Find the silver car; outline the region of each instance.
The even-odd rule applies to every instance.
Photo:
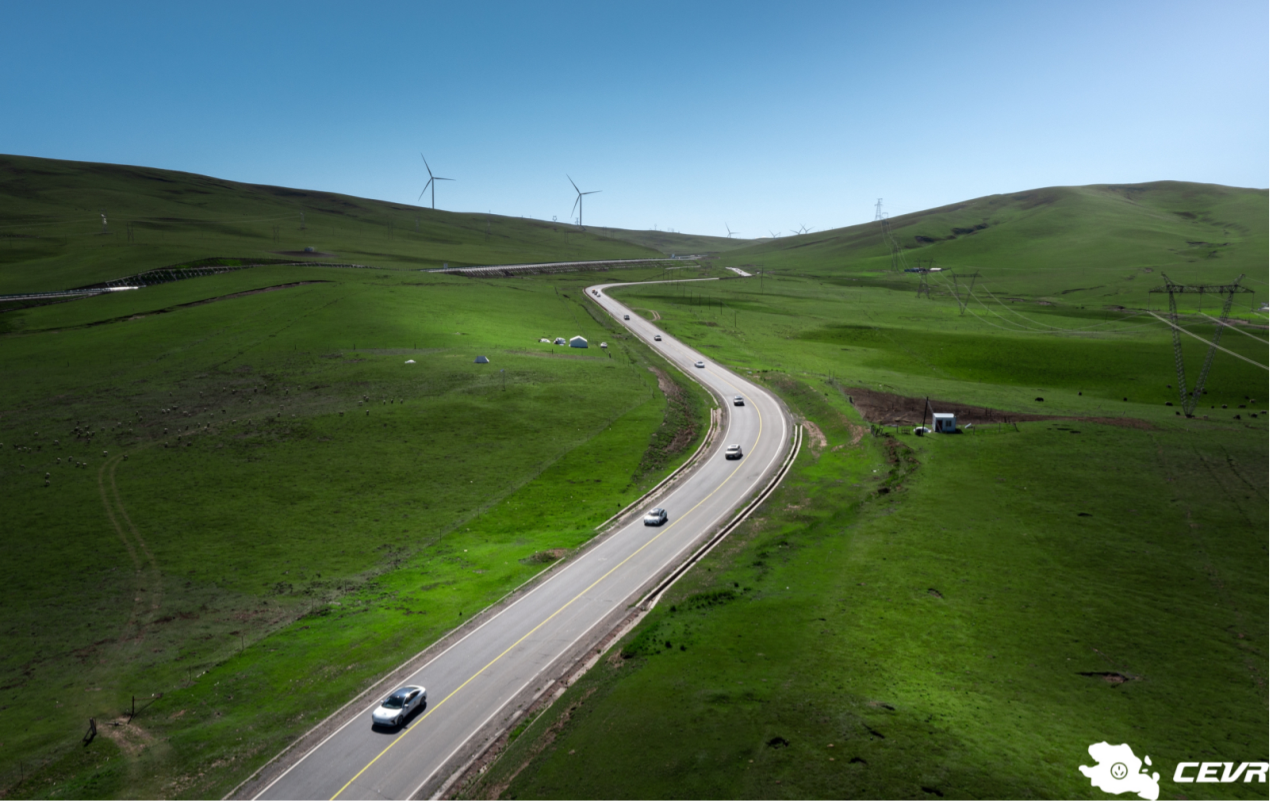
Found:
[[[644,524],[648,526],[659,526],[667,522],[668,518],[667,512],[662,508],[654,508],[649,511],[644,518]]]
[[[728,446],[725,452],[726,460],[741,459],[743,456],[741,445],[733,444]]]
[[[733,402],[734,406],[744,406],[744,399],[741,395],[737,395],[733,397]]]
[[[397,727],[403,724],[418,709],[424,707],[426,700],[426,688],[421,686],[404,686],[391,694],[372,712],[373,724],[382,726]]]
[[[706,364],[702,361],[697,361],[694,363],[694,367],[699,368],[704,368]]]

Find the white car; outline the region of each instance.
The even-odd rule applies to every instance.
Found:
[[[744,399],[741,395],[737,395],[733,397],[733,402],[734,406],[744,406]]]
[[[741,445],[733,444],[728,446],[725,452],[726,460],[741,459],[743,456]]]
[[[696,361],[693,365],[697,368],[704,368],[706,364],[702,361]]]
[[[649,511],[644,518],[644,524],[648,526],[659,526],[667,522],[668,516],[667,512],[662,508],[654,508]]]
[[[426,688],[421,686],[404,686],[391,694],[374,710],[372,716],[374,725],[397,727],[403,724],[418,709],[424,707],[426,700]]]
[[[661,335],[655,335],[654,338],[655,341],[662,341],[662,339]]]

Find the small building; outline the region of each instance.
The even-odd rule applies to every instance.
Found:
[[[475,358],[474,363],[481,364],[487,364],[491,361],[485,356],[479,356]]]
[[[588,348],[588,341],[581,336],[578,335],[571,338],[569,344],[571,348]]]
[[[932,431],[940,433],[952,433],[958,431],[958,427],[956,414],[952,413],[943,413],[933,412],[932,417]]]

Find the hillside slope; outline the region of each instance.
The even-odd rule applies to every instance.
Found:
[[[1005,291],[1041,295],[1078,293],[1072,297],[1143,297],[1150,286],[1161,284],[1161,271],[1182,282],[1201,283],[1229,282],[1241,273],[1258,283],[1268,282],[1268,190],[1166,181],[1145,184],[1042,188],[1014,194],[988,196],[890,219],[890,226],[909,266],[931,265],[982,273],[983,281],[998,282]],[[761,243],[731,254],[731,258],[775,269],[827,275],[890,269],[892,261],[879,224],[875,222]],[[1061,288],[1054,282],[1058,273],[1074,277]]]
[[[325,192],[242,183],[187,173],[151,168],[0,155],[0,294],[65,289],[185,261],[214,256],[271,259],[304,258],[402,268],[557,260],[658,257],[657,250],[550,222],[494,215],[455,213]]]
[[[735,251],[757,244],[761,240],[737,239],[707,235],[687,234],[654,230],[631,230],[600,227],[584,227],[589,231],[601,236],[616,239],[643,247],[653,249],[665,254],[702,254]]]

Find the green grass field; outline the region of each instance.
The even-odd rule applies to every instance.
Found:
[[[592,282],[733,276],[722,266],[765,263],[763,277],[621,290],[619,295],[696,348],[769,384],[818,429],[788,482],[749,525],[676,586],[631,638],[516,740],[475,794],[572,797],[870,797],[1091,796],[1074,766],[1091,740],[1128,741],[1161,770],[1177,757],[1255,760],[1268,753],[1267,372],[1219,354],[1196,420],[1180,418],[1167,329],[1131,308],[1165,304],[1146,292],[1163,270],[1182,283],[1234,279],[1267,292],[1265,193],[1194,185],[1064,189],[993,198],[893,221],[917,249],[982,273],[963,317],[945,274],[918,300],[914,280],[885,274],[888,258],[873,227],[748,244],[696,266],[477,280],[418,271],[449,265],[644,257],[731,244],[491,217],[448,213],[314,192],[254,186],[159,170],[0,157],[0,294],[60,289],[211,258],[353,262],[372,269],[273,265],[0,314],[0,491],[6,504],[0,659],[0,794],[17,798],[218,797],[373,680],[589,538],[595,526],[667,473],[698,443],[711,401],[674,370],[683,394],[669,403],[651,371],[668,367],[582,298]],[[863,422],[849,400],[859,386],[1064,418],[941,438],[886,437]],[[1268,346],[1227,329],[1222,346],[1268,365]],[[577,352],[539,342],[578,334],[611,347]],[[1147,429],[1074,421],[1073,417],[1137,418]],[[1192,378],[1205,347],[1189,340],[1185,353]],[[1231,317],[1264,322],[1244,296]],[[87,749],[78,742],[90,716],[102,726]],[[1195,315],[1190,330],[1210,338],[1210,323]]]
[[[468,795],[563,799],[1089,798],[1102,796],[1076,770],[1093,741],[1127,742],[1168,779],[1177,760],[1262,760],[1268,751],[1268,562],[1265,439],[1241,425],[1168,425],[1151,431],[1090,424],[1040,422],[947,438],[872,438],[845,399],[830,386],[780,377],[772,383],[827,439],[805,450],[792,476],[751,523],[681,581],[632,635],[521,735]],[[1265,797],[1265,786],[1184,787],[1166,783],[1164,797]]]
[[[865,272],[823,278],[794,269],[760,277],[680,287],[633,287],[616,293],[634,306],[658,311],[661,326],[697,349],[767,382],[827,440],[810,437],[792,476],[751,522],[679,583],[633,633],[520,735],[465,796],[521,798],[1101,798],[1077,770],[1092,742],[1126,743],[1154,760],[1164,797],[1266,797],[1267,785],[1190,787],[1169,782],[1178,760],[1265,760],[1268,740],[1268,372],[1219,353],[1195,420],[1179,416],[1170,334],[1153,319],[1081,304],[1020,305],[1015,312],[1031,329],[1009,329],[982,309],[961,315],[953,298],[916,299],[905,283]],[[850,400],[861,387],[1059,419],[973,429],[958,437],[896,435],[862,419]],[[1221,346],[1268,365],[1268,345],[1227,329]],[[1192,382],[1207,347],[1187,339],[1185,355]],[[1197,316],[1189,328],[1206,337],[1212,332]],[[1130,420],[1121,427],[1083,419]]]
[[[647,255],[622,242],[562,233],[532,221],[508,221],[502,245],[476,236],[476,218],[438,213],[424,245],[398,233],[384,253],[342,253],[353,261],[384,260],[379,270],[270,265],[0,315],[0,348],[7,382],[0,417],[0,488],[7,505],[0,641],[0,788],[10,797],[205,797],[222,795],[279,749],[390,669],[593,536],[594,527],[668,473],[697,444],[709,400],[675,371],[684,393],[670,406],[650,369],[667,366],[582,299],[593,273],[486,281],[405,270],[430,260],[521,261]],[[31,195],[57,199],[59,183],[87,183],[155,215],[167,211],[169,239],[151,249],[93,238],[13,237],[3,245],[5,289],[53,289],[214,255],[268,253],[250,231],[206,232],[197,211],[175,212],[204,180],[155,171],[40,163],[54,173]],[[257,214],[288,193],[236,185],[210,189],[210,214]],[[352,199],[363,218],[329,220],[349,251],[371,248],[370,217],[388,207]],[[539,339],[580,334],[591,340],[587,352],[545,345]],[[609,272],[609,278],[641,280],[667,275],[657,266]],[[136,183],[150,175],[182,200],[152,198]],[[33,202],[20,207],[33,223],[62,212]],[[102,724],[88,749],[78,745],[90,716]],[[325,216],[307,208],[308,231],[325,230]],[[8,177],[34,182],[28,159]],[[125,724],[134,695],[144,712]],[[714,275],[691,268],[676,275]]]
[[[247,184],[167,170],[0,155],[0,295],[67,289],[199,258],[309,259],[409,270],[515,262],[660,257],[659,251],[552,222],[488,215],[454,213],[322,192]],[[103,210],[108,222],[104,232],[101,217]]]

